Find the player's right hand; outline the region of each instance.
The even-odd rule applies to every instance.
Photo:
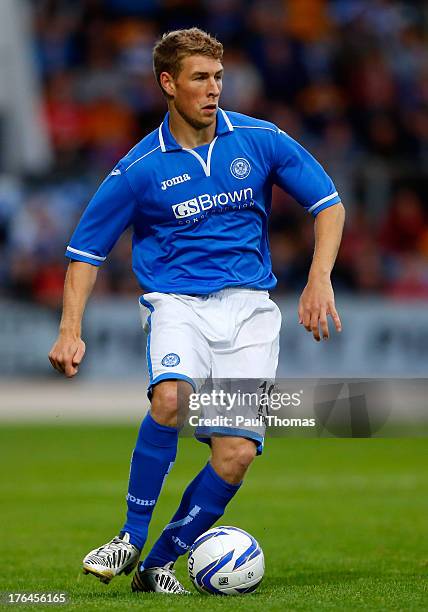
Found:
[[[78,374],[79,366],[84,356],[86,348],[84,341],[80,338],[73,338],[60,335],[54,344],[48,356],[53,367],[59,372],[70,378]]]

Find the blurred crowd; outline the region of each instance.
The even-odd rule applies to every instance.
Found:
[[[32,300],[55,307],[60,303],[65,266],[63,252],[80,214],[101,179],[134,143],[158,126],[165,112],[165,103],[152,74],[152,46],[163,31],[196,25],[216,35],[225,45],[225,74],[221,107],[271,120],[313,152],[335,181],[347,211],[346,231],[334,275],[336,289],[356,294],[428,299],[428,3],[374,0],[32,0],[34,56],[43,91],[44,115],[55,155],[55,164],[48,177],[0,177],[0,277],[3,296]],[[282,291],[299,291],[304,286],[313,249],[313,222],[287,195],[275,189],[271,225],[272,262]],[[130,269],[130,240],[127,234],[117,244],[102,271],[95,291],[101,294],[134,294],[139,291]]]

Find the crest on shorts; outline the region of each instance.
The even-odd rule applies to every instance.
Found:
[[[251,166],[247,159],[243,158],[236,158],[231,162],[230,169],[231,173],[235,178],[239,179],[243,179],[247,178],[251,171]]]
[[[177,366],[180,362],[180,358],[177,354],[173,353],[168,353],[168,354],[164,356],[161,362],[163,366],[168,367],[172,367]]]

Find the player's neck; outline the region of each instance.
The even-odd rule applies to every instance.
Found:
[[[187,149],[192,149],[202,145],[211,143],[214,138],[216,129],[216,122],[213,122],[212,125],[199,129],[194,127],[185,120],[176,110],[173,106],[170,106],[169,111],[169,128],[173,136],[179,145]]]

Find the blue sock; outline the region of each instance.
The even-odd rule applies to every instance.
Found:
[[[215,472],[210,463],[207,464],[189,485],[185,491],[179,507],[171,521],[164,529],[161,535],[140,567],[144,568],[162,566],[169,562],[175,562],[178,557],[186,552],[197,538],[214,524],[223,514],[226,506],[238,490],[242,483],[235,485],[229,483],[224,480]]]
[[[126,499],[128,508],[127,519],[121,532],[128,532],[130,536],[130,542],[138,548],[142,549],[146,541],[149,523],[164,481],[176,458],[178,439],[178,432],[176,428],[162,425],[156,422],[148,412],[141,424],[135,448],[132,456],[128,492]]]

